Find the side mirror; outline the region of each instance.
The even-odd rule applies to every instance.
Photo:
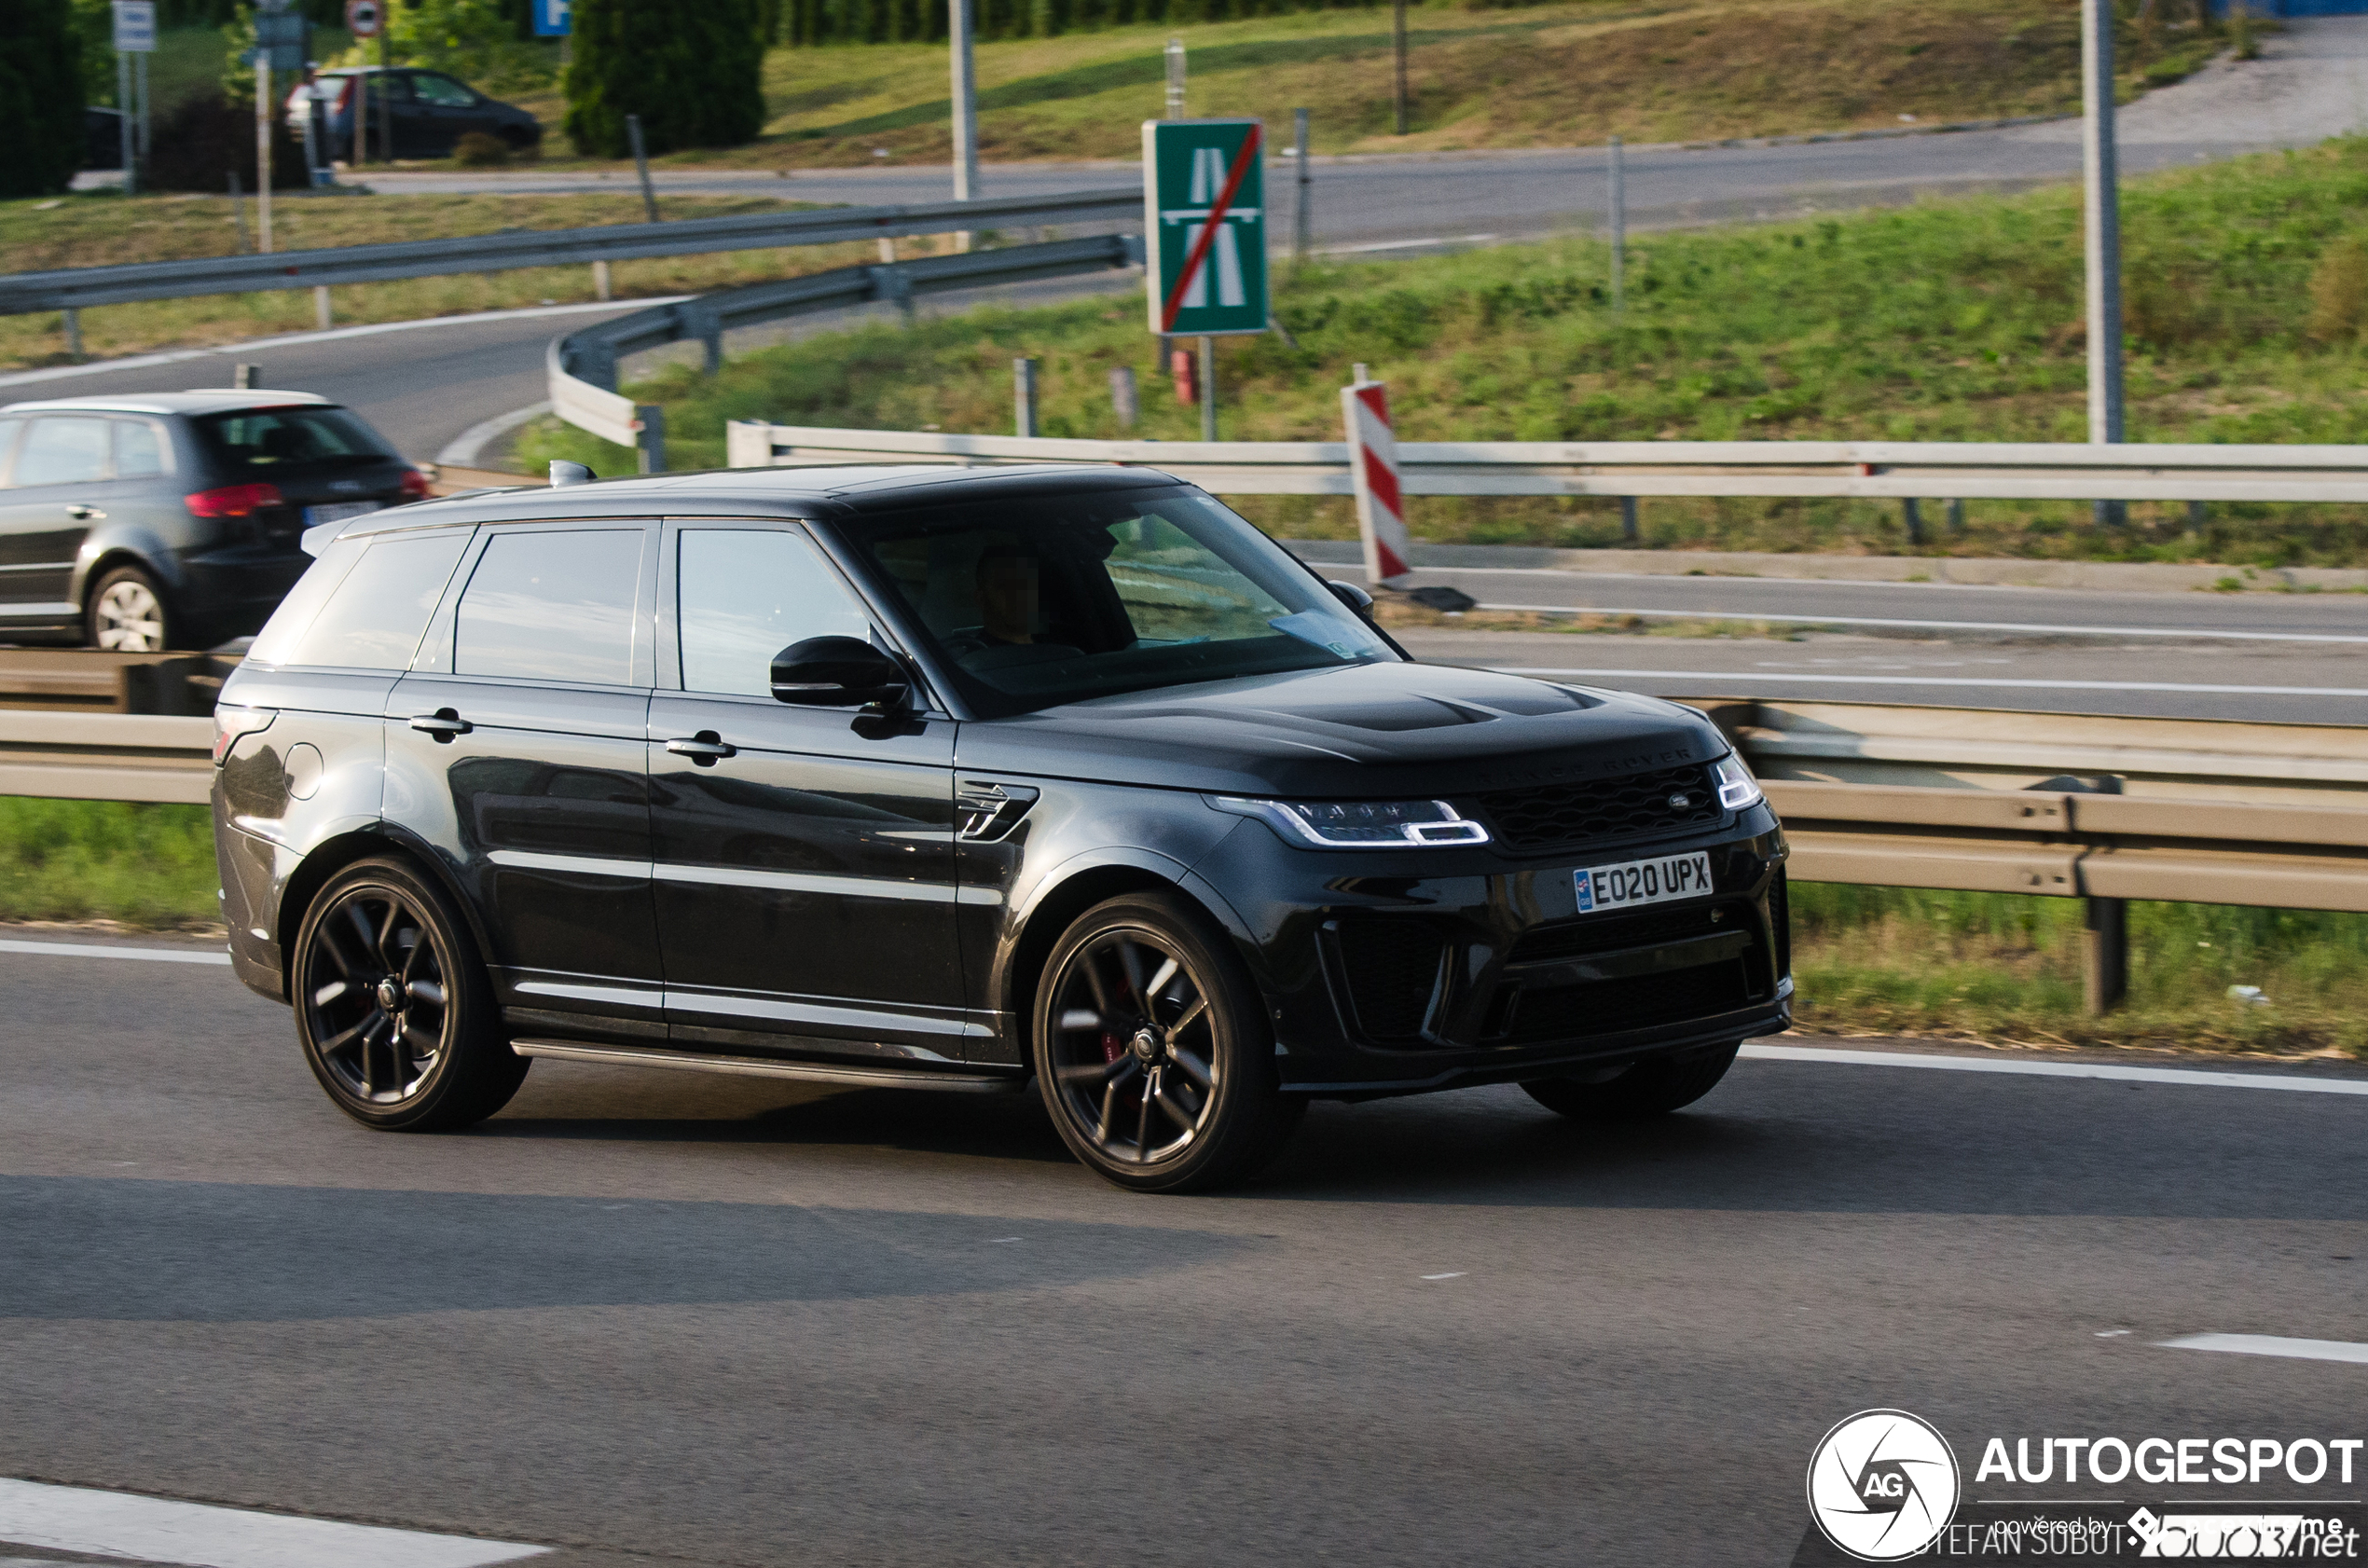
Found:
[[[1349,583],[1328,579],[1326,585],[1343,604],[1361,616],[1367,614],[1372,607],[1373,599],[1366,590]]]
[[[901,703],[911,688],[911,676],[898,660],[861,640],[842,635],[810,638],[782,650],[773,660],[770,671],[771,691],[777,700],[792,705],[832,708]]]

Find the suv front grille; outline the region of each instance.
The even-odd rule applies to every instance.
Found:
[[[1492,825],[1500,843],[1512,849],[1539,851],[1596,841],[1671,832],[1720,821],[1725,815],[1708,768],[1696,764],[1584,783],[1557,784],[1484,793],[1477,797],[1478,805]],[[1678,795],[1688,801],[1683,808],[1670,804]]]
[[[1728,902],[1605,916],[1596,916],[1533,928],[1520,936],[1508,956],[1508,962],[1516,964],[1655,946],[1746,927],[1752,921],[1748,903]]]

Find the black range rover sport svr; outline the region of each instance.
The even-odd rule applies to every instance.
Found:
[[[1178,1191],[1241,1178],[1272,1156],[1311,1097],[1363,1098],[1510,1080],[1571,1116],[1656,1115],[1706,1093],[1747,1038],[1785,1028],[1791,1001],[1781,829],[1750,774],[1700,713],[1659,700],[1410,660],[1368,617],[1360,590],[1325,582],[1206,493],[1148,470],[1026,468],[756,470],[474,494],[328,524],[307,541],[318,557],[226,687],[218,715],[214,816],[232,956],[246,984],[293,1005],[303,1053],[335,1104],[377,1128],[450,1129],[498,1111],[537,1056],[875,1085],[1039,1093],[1078,1158],[1125,1187]]]

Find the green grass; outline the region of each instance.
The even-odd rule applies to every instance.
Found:
[[[203,805],[70,801],[0,796],[0,920],[113,920],[145,928],[204,927],[218,922],[217,876],[209,811]]]
[[[1799,1027],[1814,1032],[1935,1034],[1996,1041],[2065,1045],[2125,1045],[2296,1053],[2368,1054],[2368,915],[2136,901],[2128,909],[2131,980],[2128,1005],[2101,1019],[2083,1014],[2083,905],[2077,900],[1805,884],[1792,888]],[[2232,984],[2260,987],[2271,1005],[2249,1005],[2227,995]]]
[[[1378,5],[1210,22],[1145,24],[978,46],[982,150],[990,160],[1139,157],[1139,123],[1163,112],[1163,45],[1176,35],[1187,46],[1190,114],[1261,116],[1276,136],[1287,136],[1293,108],[1309,108],[1319,152],[1372,152],[1587,144],[1618,132],[1633,141],[1685,141],[1972,118],[2077,112],[2077,6],[2058,0],[1553,0],[1545,5],[1414,4],[1409,21],[1410,131],[1401,137],[1392,128],[1390,11]],[[946,159],[949,144],[945,46],[916,43],[773,49],[765,64],[770,117],[763,137],[745,147],[684,151],[663,161],[676,165],[778,167]],[[2127,32],[2119,53],[2124,94],[2181,77],[2225,46],[2219,31],[2183,23]],[[517,100],[556,126],[562,111],[556,90]]]
[[[1338,391],[1359,361],[1389,383],[1400,437],[1413,440],[1865,439],[2079,441],[2086,438],[2080,211],[2075,188],[1953,201],[1823,220],[1650,235],[1631,248],[1626,311],[1609,308],[1604,247],[1582,238],[1420,260],[1310,266],[1281,280],[1276,312],[1294,334],[1220,342],[1222,434],[1242,440],[1338,439]],[[2126,191],[2129,436],[2138,442],[2368,442],[2368,137],[2130,181]],[[726,419],[864,428],[1008,431],[1012,357],[1039,356],[1043,432],[1053,436],[1115,437],[1107,374],[1131,364],[1144,383],[1142,436],[1195,438],[1198,416],[1165,389],[1138,301],[1121,298],[831,334],[748,356],[711,378],[687,368],[658,376],[636,394],[666,403],[675,467],[721,465]],[[2368,566],[2361,507],[2214,505],[2199,528],[2171,505],[2136,505],[2131,528],[2101,531],[2072,503],[1970,502],[1963,534],[1944,533],[1938,505],[1926,507],[1930,554]],[[1879,553],[1908,549],[1895,505],[1734,500],[1645,503],[1645,542],[1659,546]],[[1418,536],[1439,541],[1599,546],[1619,543],[1615,503],[1565,498],[1420,498],[1411,518]],[[1320,497],[1243,500],[1244,513],[1286,537],[1349,537],[1348,505]],[[573,457],[613,474],[628,459],[579,432],[543,428],[521,444],[529,457]]]
[[[0,203],[0,273],[103,265],[131,259],[160,261],[238,253],[238,227],[228,198],[166,194],[126,198],[113,191]],[[275,249],[282,251],[646,221],[638,194],[422,196],[280,193],[274,199]],[[92,307],[80,313],[87,356],[97,358],[225,343],[312,329],[316,321],[310,289]],[[479,310],[585,301],[597,297],[588,266],[428,278],[335,288],[331,296],[337,325],[418,319]],[[872,260],[876,248],[861,243],[619,261],[613,266],[613,286],[619,298],[705,292]],[[0,370],[67,363],[60,315],[0,316]],[[761,197],[665,196],[660,210],[671,219],[801,210],[819,204]],[[941,243],[930,239],[899,242],[912,254]],[[245,209],[251,234],[257,218],[251,199]]]

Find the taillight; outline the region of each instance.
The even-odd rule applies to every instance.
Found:
[[[218,488],[190,494],[186,497],[186,503],[192,516],[202,518],[240,518],[249,516],[260,510],[282,505],[284,501],[278,487],[268,482]]]
[[[350,105],[354,92],[355,79],[351,76],[341,77],[339,89],[334,112],[343,114]]]
[[[427,500],[431,495],[429,482],[418,470],[406,467],[400,477],[399,486],[403,500],[407,502]]]
[[[277,717],[276,710],[226,706],[217,706],[214,712],[215,731],[212,751],[213,763],[218,767],[222,765],[230,750],[243,736],[268,729]]]

